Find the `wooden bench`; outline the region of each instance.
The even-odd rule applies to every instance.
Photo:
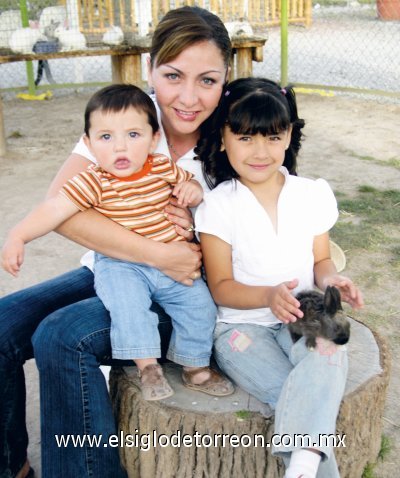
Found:
[[[248,445],[247,437],[260,436],[265,437],[265,443],[270,443],[274,428],[274,418],[269,408],[239,388],[232,396],[219,398],[191,391],[182,386],[180,367],[173,364],[165,364],[164,371],[176,393],[171,397],[159,402],[147,402],[141,399],[134,366],[111,370],[110,391],[119,426],[119,436],[136,439],[139,446],[120,446],[121,458],[130,478],[142,477],[167,478],[198,476],[211,476],[216,478],[257,477],[282,478],[284,471],[282,461],[272,456],[269,448],[262,446],[262,439],[258,439],[258,446]],[[390,371],[390,356],[387,344],[363,324],[351,320],[351,338],[348,345],[349,359],[349,372],[344,398],[341,405],[337,425],[337,433],[341,436],[346,435],[344,447],[335,448],[341,478],[360,478],[367,462],[375,463],[380,448],[382,428],[382,419]],[[239,437],[235,441],[229,442],[229,436]],[[209,444],[219,434],[219,441]],[[224,447],[222,439],[223,434],[227,440]],[[242,445],[237,440],[246,437]],[[174,441],[165,446],[171,437]],[[201,446],[195,446],[197,433],[197,441]],[[144,446],[140,449],[140,438]]]
[[[131,36],[127,35],[125,39],[124,45],[112,47],[95,47],[82,50],[48,53],[16,54],[12,53],[8,54],[0,54],[0,64],[22,61],[53,60],[58,59],[101,56],[111,56],[112,71],[112,83],[132,83],[138,85],[142,85],[143,81],[141,55],[145,53],[149,52],[151,40],[150,36],[144,37]],[[267,39],[265,37],[251,36],[239,36],[232,39],[233,53],[231,79],[241,77],[252,76],[252,61],[263,62],[263,48]],[[0,96],[0,157],[6,154],[6,145],[1,98]]]

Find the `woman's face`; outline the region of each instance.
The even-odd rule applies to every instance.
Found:
[[[161,110],[162,123],[168,135],[190,135],[198,132],[199,127],[211,114],[218,104],[227,75],[227,70],[220,51],[214,43],[207,41],[203,41],[187,48],[174,59],[162,65],[156,65],[149,69],[149,85],[154,88],[158,104]]]

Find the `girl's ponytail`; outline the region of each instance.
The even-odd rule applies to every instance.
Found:
[[[281,89],[281,90],[286,99],[288,104],[292,128],[291,141],[285,155],[285,159],[283,164],[288,170],[290,174],[297,175],[297,156],[301,147],[301,142],[304,135],[301,130],[305,125],[305,121],[298,117],[296,98],[293,86],[289,85]]]

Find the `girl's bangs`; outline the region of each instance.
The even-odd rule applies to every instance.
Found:
[[[253,94],[249,97],[245,98],[241,101],[240,100],[231,107],[228,117],[228,124],[233,134],[244,134],[251,135],[260,134],[264,136],[278,134],[288,129],[291,125],[289,114],[285,106],[275,98],[270,95],[258,94]]]

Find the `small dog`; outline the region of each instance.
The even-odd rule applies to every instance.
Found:
[[[295,322],[289,324],[289,330],[294,343],[304,335],[307,348],[315,348],[316,344],[316,338],[320,337],[331,341],[338,345],[342,345],[348,342],[350,334],[350,323],[342,308],[340,294],[339,290],[335,287],[328,286],[324,294],[313,290],[301,292],[296,296],[300,303],[300,308],[304,314],[303,318],[299,319]]]

